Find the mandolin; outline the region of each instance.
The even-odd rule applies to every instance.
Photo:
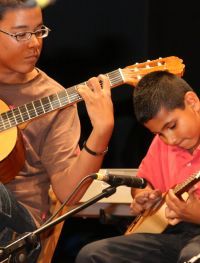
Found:
[[[125,235],[133,233],[162,233],[168,225],[168,221],[166,217],[165,216],[165,210],[166,206],[165,199],[167,193],[164,193],[161,199],[150,208],[143,213],[137,216],[136,217],[128,228],[125,233]],[[173,189],[174,194],[180,198],[186,200],[188,196],[187,192],[189,189],[191,187],[199,181],[200,181],[200,171],[198,171],[198,172],[192,175],[183,182],[179,184],[176,185]]]
[[[24,153],[20,153],[23,148],[23,142],[19,139],[20,135],[19,129],[21,125],[50,112],[68,106],[83,100],[77,91],[77,84],[65,90],[37,100],[28,103],[10,110],[8,106],[0,99],[0,146],[1,144],[0,153],[0,182],[7,183],[17,175],[24,163]],[[119,86],[126,83],[135,86],[140,79],[146,74],[158,70],[167,70],[172,73],[179,76],[183,75],[185,66],[180,58],[173,56],[161,58],[154,60],[135,64],[121,69],[121,68],[105,74],[110,80],[111,88]]]

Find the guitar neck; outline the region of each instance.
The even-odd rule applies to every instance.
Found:
[[[69,106],[82,100],[82,98],[77,91],[77,84],[65,90],[37,100],[33,101],[0,114],[0,131],[3,131],[26,122],[50,112],[64,107]],[[112,88],[116,87],[124,83],[123,75],[121,69],[118,69],[106,74],[109,79],[111,87]],[[80,84],[85,84],[84,82]]]
[[[195,184],[200,180],[200,171],[190,176],[187,180],[182,183],[177,185],[173,190],[176,195],[180,197],[184,192],[188,191],[190,187],[191,187]]]
[[[65,107],[83,100],[77,91],[77,85],[69,88],[65,90],[51,95],[28,103],[26,104],[7,111],[0,114],[0,132],[21,124],[48,113],[55,110]],[[182,60],[177,57],[171,56],[172,57],[161,58],[151,61],[140,63],[135,63],[134,65],[128,66],[122,69],[118,69],[106,74],[110,81],[111,88],[119,86],[125,83],[130,85],[135,86],[142,76],[150,72],[158,70],[167,70],[170,72],[179,76],[182,76],[185,66],[182,62]]]

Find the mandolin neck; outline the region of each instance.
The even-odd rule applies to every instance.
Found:
[[[177,196],[181,196],[183,193],[187,191],[195,184],[200,180],[200,171],[190,176],[188,179],[181,183],[177,185],[176,186],[173,190],[174,192]]]
[[[65,107],[83,100],[77,91],[77,85],[76,85],[62,91],[40,99],[33,101],[0,114],[0,131],[3,131],[26,122],[43,115],[55,110]],[[124,81],[121,69],[118,69],[106,74],[110,81],[111,89],[124,83]],[[84,82],[80,84],[85,84]]]

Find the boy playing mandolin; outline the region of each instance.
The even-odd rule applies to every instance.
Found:
[[[139,215],[145,211],[151,210],[162,198],[162,193],[167,193],[165,200],[167,206],[164,211],[165,212],[163,216],[168,224],[160,233],[151,232],[151,224],[149,221],[148,229],[142,233],[131,233],[124,235],[95,242],[86,246],[80,251],[76,263],[105,263],[126,262],[155,263],[159,262],[166,263],[187,262],[192,258],[200,254],[200,189],[196,183],[188,192],[189,196],[185,201],[174,194],[173,187],[183,182],[187,185],[187,180],[194,174],[198,175],[197,180],[199,180],[200,162],[200,102],[198,97],[189,85],[182,79],[168,72],[162,71],[157,71],[146,75],[140,80],[134,91],[134,102],[135,114],[138,120],[155,135],[150,147],[138,170],[138,176],[145,178],[149,183],[145,189],[132,189],[133,200],[131,207],[134,215]]]
[[[86,85],[79,85],[78,92],[84,100],[93,128],[91,133],[82,151],[79,150],[80,124],[75,104],[65,108],[51,112],[26,124],[20,133],[23,140],[25,155],[25,161],[18,175],[12,180],[8,182],[7,178],[0,177],[0,246],[4,246],[19,234],[32,231],[42,224],[49,217],[49,201],[48,192],[50,183],[57,198],[62,202],[69,196],[81,180],[88,175],[99,170],[114,126],[113,107],[110,92],[110,85],[108,79],[104,76],[89,79]],[[42,11],[35,0],[0,0],[0,100],[1,114],[4,110],[6,104],[11,109],[38,100],[35,104],[27,104],[31,107],[23,107],[21,112],[14,111],[11,120],[16,122],[36,115],[37,110],[43,110],[46,105],[40,99],[49,96],[49,100],[44,100],[50,105],[50,100],[54,101],[58,97],[51,95],[65,90],[64,88],[35,66],[41,53],[43,38],[48,36],[50,29],[43,24]],[[10,138],[10,131],[6,138],[6,130],[0,133],[1,141],[1,154],[4,153],[4,146]],[[81,198],[88,186],[87,183],[70,203],[75,203]],[[0,128],[8,127],[10,123],[3,118],[10,114],[0,116]],[[34,254],[30,255],[27,262],[35,262],[39,251]],[[14,164],[8,166],[9,173]],[[0,160],[2,165],[5,160]],[[16,160],[14,166],[18,164]]]

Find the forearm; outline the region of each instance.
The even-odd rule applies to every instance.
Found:
[[[54,183],[54,187],[58,196],[61,201],[65,199],[75,188],[82,179],[90,174],[98,171],[101,167],[104,156],[104,153],[107,148],[109,141],[111,137],[114,125],[113,105],[112,103],[110,91],[110,84],[108,79],[104,76],[99,76],[99,78],[91,78],[87,83],[87,85],[78,85],[78,91],[84,100],[86,105],[87,111],[93,128],[91,133],[86,143],[86,147],[83,148],[80,153],[74,161],[70,165],[62,176],[55,177]],[[87,189],[90,183],[86,183],[80,190],[71,201],[75,203],[80,200],[83,195]],[[100,79],[102,84],[100,86]]]
[[[102,162],[104,158],[104,154],[100,155],[93,155],[89,153],[83,148],[78,156],[66,172],[66,173],[58,176],[54,176],[53,185],[54,190],[60,201],[64,201],[71,193],[76,187],[83,178],[91,174],[97,172],[101,168]],[[87,141],[87,147],[94,151],[94,152],[103,153],[107,147],[112,133],[113,127],[112,123],[109,128],[108,126],[105,132],[97,132],[93,130]],[[93,180],[88,180],[79,190],[77,194],[72,198],[70,203],[75,203],[79,201],[84,194],[87,189],[92,181]]]

